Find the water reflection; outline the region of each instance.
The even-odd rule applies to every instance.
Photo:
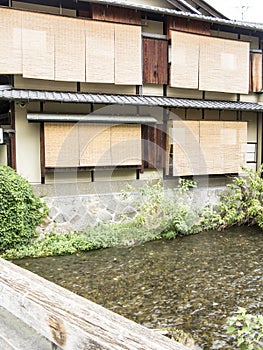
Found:
[[[224,325],[228,316],[239,306],[246,307],[252,313],[263,313],[262,307],[263,267],[263,238],[261,230],[253,228],[237,228],[224,232],[209,232],[181,238],[171,241],[157,241],[130,248],[116,248],[77,254],[78,255],[19,260],[15,263],[67,288],[118,313],[150,328],[180,328],[193,334],[203,349],[231,349],[225,334]]]

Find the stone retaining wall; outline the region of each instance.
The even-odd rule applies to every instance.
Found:
[[[44,198],[44,200],[50,209],[49,216],[45,224],[39,227],[38,231],[43,234],[53,232],[64,234],[64,233],[78,231],[83,231],[87,228],[104,222],[111,223],[115,223],[121,221],[121,215],[133,215],[135,212],[135,202],[139,200],[139,195],[135,193],[131,194],[128,199],[124,199],[120,192],[105,194],[101,193],[93,194],[82,194],[63,196],[48,196]],[[203,207],[208,204],[215,204],[218,200],[218,194],[226,188],[221,186],[220,187],[200,188],[191,190],[191,197],[190,202],[193,207],[193,209]],[[173,192],[167,189],[167,191],[167,196]]]

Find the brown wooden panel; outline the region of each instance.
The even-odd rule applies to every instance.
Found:
[[[168,16],[167,23],[168,35],[170,35],[169,33],[169,29],[175,29],[181,31],[198,34],[207,35],[211,35],[210,28],[210,24],[209,22],[205,22],[194,20],[193,19],[189,20],[187,18],[169,17]]]
[[[250,91],[254,92],[258,92],[262,91],[263,86],[262,85],[262,54],[260,53],[251,53],[250,58],[250,67],[251,71],[250,78]]]
[[[92,18],[98,20],[102,20],[120,23],[134,24],[141,25],[141,15],[140,11],[136,11],[131,9],[121,8],[116,7],[112,6],[107,6],[99,4],[92,4]]]
[[[166,134],[163,130],[163,128],[161,125],[155,126],[142,125],[142,136],[143,148],[142,146],[143,152],[143,167],[147,169],[163,168],[165,163],[166,145]]]
[[[160,84],[168,84],[168,41],[165,40],[161,40],[145,38],[143,40],[143,83]]]

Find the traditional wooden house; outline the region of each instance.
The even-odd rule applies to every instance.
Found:
[[[263,106],[262,83],[262,59],[263,25],[229,20],[202,0],[0,0],[0,163],[11,166],[32,183],[43,184],[58,181],[67,183],[77,176],[77,181],[90,182],[119,179],[126,180],[145,178],[157,172],[164,177],[200,175],[221,175],[239,173],[241,163],[255,169],[262,161],[262,118]]]

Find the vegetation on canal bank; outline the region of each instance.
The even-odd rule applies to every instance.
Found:
[[[172,239],[180,235],[187,235],[209,230],[221,230],[236,225],[257,225],[263,229],[263,180],[261,176],[263,166],[256,172],[249,169],[244,169],[246,176],[232,178],[232,182],[220,196],[218,204],[200,209],[193,205],[193,193],[191,189],[197,185],[193,180],[180,179],[177,187],[170,192],[164,192],[161,182],[149,183],[140,190],[141,200],[136,203],[136,213],[132,217],[124,216],[121,223],[115,224],[103,224],[87,229],[86,232],[61,235],[53,233],[40,240],[35,235],[35,227],[47,212],[45,205],[33,195],[32,190],[26,180],[18,176],[12,169],[5,167],[0,167],[1,190],[0,194],[2,203],[0,214],[2,223],[0,231],[0,245],[1,257],[9,259],[68,254],[96,249],[118,246],[129,246],[160,238]],[[123,191],[123,196],[127,198],[134,188],[128,187],[127,191]]]
[[[36,227],[41,221],[41,219],[47,215],[48,210],[44,203],[42,203],[40,199],[34,196],[32,189],[28,181],[20,176],[12,169],[6,166],[0,166],[0,248],[0,252],[11,248],[23,246],[30,244],[32,238],[36,237]]]

